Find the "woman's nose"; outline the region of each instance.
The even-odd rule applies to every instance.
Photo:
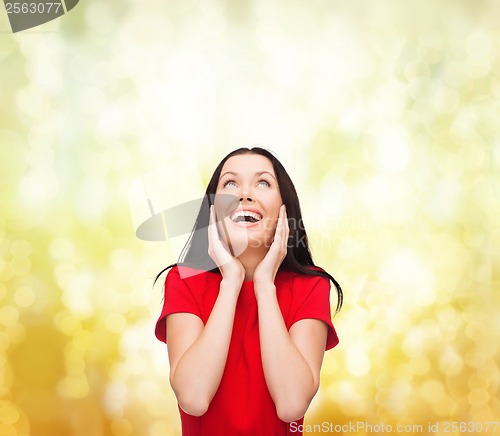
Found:
[[[252,199],[253,195],[252,188],[251,186],[244,185],[246,186],[242,186],[242,188],[239,193],[240,195],[240,202],[244,200],[245,199],[250,202],[254,201]]]
[[[244,200],[246,198],[247,201],[252,202],[252,196],[250,192],[250,191],[245,189],[240,193],[241,197],[240,198],[240,202]]]

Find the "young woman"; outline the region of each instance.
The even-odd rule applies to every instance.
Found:
[[[334,284],[337,294],[337,312],[342,304],[342,290],[333,277],[313,263],[294,185],[280,162],[266,149],[255,147],[235,150],[225,157],[216,168],[205,193],[210,207],[201,207],[191,236],[178,263],[170,265],[159,274],[172,267],[166,278],[163,310],[156,325],[156,337],[167,344],[170,367],[170,383],[178,401],[183,435],[276,436],[303,434],[299,431],[305,413],[319,386],[320,373],[324,352],[337,345],[338,339],[331,320],[330,299],[330,280]]]

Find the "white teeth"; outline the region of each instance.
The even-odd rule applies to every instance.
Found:
[[[242,216],[247,216],[251,217],[257,221],[259,221],[261,220],[261,216],[259,214],[249,211],[244,210],[240,210],[240,211],[235,212],[231,215],[230,219],[234,221],[239,217]]]

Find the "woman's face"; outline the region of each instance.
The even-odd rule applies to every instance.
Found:
[[[220,221],[218,225],[219,233],[224,241],[230,246],[236,256],[244,252],[248,247],[259,248],[268,250],[274,237],[280,207],[283,203],[273,167],[271,161],[265,157],[257,154],[244,154],[234,156],[228,159],[223,166],[217,187],[214,204],[217,216],[223,219],[224,226]],[[227,196],[217,194],[228,194]],[[227,230],[227,237],[224,228]]]

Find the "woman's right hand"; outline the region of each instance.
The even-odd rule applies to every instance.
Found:
[[[215,210],[212,204],[210,208],[209,224],[208,229],[208,254],[216,264],[221,272],[223,280],[241,284],[244,280],[245,274],[245,270],[240,261],[229,253],[219,235],[215,217]]]

